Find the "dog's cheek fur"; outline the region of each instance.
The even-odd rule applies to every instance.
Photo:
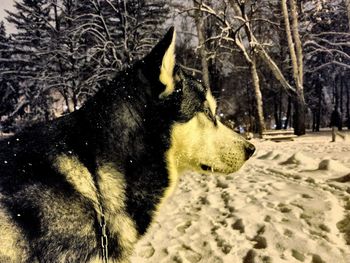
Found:
[[[167,157],[170,174],[170,178],[175,181],[178,177],[179,172],[190,169],[194,169],[201,172],[200,165],[203,164],[213,167],[214,171],[229,173],[237,171],[245,162],[244,148],[245,142],[241,137],[219,122],[216,127],[203,113],[198,113],[188,122],[175,124],[172,129],[171,138],[172,138],[171,147],[168,152]],[[177,170],[178,172],[173,172]]]

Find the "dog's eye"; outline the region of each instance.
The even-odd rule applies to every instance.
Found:
[[[217,121],[216,118],[211,111],[209,107],[205,107],[204,109],[204,113],[208,118],[208,119],[214,123],[216,125],[217,125]]]
[[[205,107],[204,110],[205,115],[209,117],[210,117],[211,113],[210,109],[207,107]]]

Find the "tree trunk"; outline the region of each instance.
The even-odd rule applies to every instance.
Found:
[[[299,31],[298,15],[297,8],[295,0],[290,0],[292,23],[292,28],[293,38],[295,46],[296,55],[299,79],[299,84],[301,89],[303,89],[303,59],[302,46],[300,38]]]
[[[293,78],[295,82],[295,85],[300,88],[301,83],[299,77],[299,73],[298,62],[296,54],[295,46],[292,35],[291,27],[289,19],[289,14],[287,4],[287,0],[282,0],[282,9],[284,20],[285,27],[287,39],[292,66],[293,72]]]
[[[279,119],[278,108],[278,104],[277,95],[275,95],[274,98],[274,111],[275,125],[276,129],[280,129],[279,123],[280,123]]]
[[[340,76],[340,84],[339,82],[340,86],[340,98],[339,105],[341,114],[343,115],[344,110],[343,105],[343,100],[344,90],[343,85],[344,87],[343,82],[344,84],[343,77],[344,76]]]
[[[302,100],[299,96],[295,98],[294,105],[294,133],[297,135],[301,135],[305,134],[306,108],[305,102],[306,101]]]
[[[68,112],[71,113],[75,111],[75,104],[71,96],[70,98],[69,96],[68,101]]]
[[[322,86],[319,86],[318,89],[318,104],[316,118],[316,131],[319,132],[320,130],[321,111],[322,107]],[[319,85],[320,85],[320,83],[316,84]]]
[[[301,135],[305,134],[305,122],[306,106],[304,97],[303,86],[303,63],[302,50],[298,28],[298,17],[296,7],[295,0],[290,0],[291,9],[291,13],[293,26],[290,25],[288,9],[287,4],[287,0],[282,0],[282,11],[284,19],[287,38],[288,45],[291,59],[293,74],[293,78],[296,86],[296,97],[294,100],[294,108],[295,112],[294,117],[294,131],[296,135]]]
[[[313,119],[312,124],[312,132],[316,132],[316,128],[317,116],[317,110],[313,110],[315,111],[312,111],[312,115]]]
[[[339,76],[340,84],[339,82],[340,86],[340,92],[339,96],[340,94],[339,105],[340,109],[341,123],[343,124],[344,109],[343,106],[344,84],[343,76],[341,75]],[[339,128],[339,130],[342,130],[342,126],[343,126],[342,124]]]
[[[242,52],[245,59],[249,66],[253,84],[255,97],[256,101],[256,105],[258,132],[261,137],[263,132],[266,128],[265,126],[265,122],[263,110],[263,105],[262,94],[260,88],[260,82],[257,70],[256,63],[256,59],[257,51],[253,42],[257,42],[251,29],[249,23],[246,23],[244,27],[245,33],[248,39],[250,48],[250,52],[247,51],[240,36],[240,32],[235,33],[235,43]],[[244,8],[240,8],[243,6],[239,6],[238,2],[233,1],[229,1],[229,3],[237,15],[241,16],[243,18],[247,21],[249,21],[245,12]]]
[[[347,12],[348,22],[348,26],[349,26],[348,30],[350,33],[350,0],[346,0],[346,6]]]
[[[256,107],[258,122],[258,130],[260,137],[265,129],[265,123],[263,111],[263,107],[262,94],[260,88],[260,83],[256,65],[256,61],[255,54],[252,54],[250,69],[255,94],[256,102]]]
[[[283,101],[283,92],[281,88],[279,88],[278,104],[279,106],[279,112],[278,116],[279,122],[278,127],[279,125],[279,129],[282,129],[282,117]]]
[[[284,128],[287,129],[289,127],[291,127],[290,123],[291,119],[292,103],[291,96],[288,96],[288,104],[287,108],[286,119]]]
[[[204,19],[202,18],[202,14],[203,13],[196,9],[195,14],[195,21],[197,32],[199,48],[199,53],[201,61],[202,73],[202,80],[205,86],[210,87],[209,74],[209,70],[208,63],[206,57],[205,39],[204,32]],[[193,2],[193,3],[196,8],[200,9],[200,4],[197,4],[195,0]]]
[[[334,105],[336,106],[334,106],[338,111],[339,107],[339,100],[338,83],[338,76],[334,73],[333,76],[333,97]],[[333,66],[333,70],[336,70],[334,68]],[[336,71],[332,71],[334,72]]]
[[[346,103],[347,125],[348,129],[350,129],[350,87],[348,83],[346,82],[345,81],[346,89],[346,96],[347,100]]]
[[[282,97],[281,93],[276,93],[274,96],[274,115],[276,128],[277,130],[282,129],[282,122],[281,118],[282,106]]]
[[[69,96],[66,88],[64,87],[62,90],[61,95],[62,93],[67,109],[67,111],[70,113],[74,111],[74,106],[70,96]]]
[[[254,127],[253,114],[253,109],[254,101],[251,95],[250,88],[250,86],[248,82],[248,79],[246,79],[246,92],[247,100],[248,110],[249,122],[249,126],[248,130],[249,132],[253,132],[254,130],[253,125]]]

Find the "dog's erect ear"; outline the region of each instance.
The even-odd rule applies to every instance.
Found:
[[[173,26],[168,32],[164,38],[164,39],[169,36],[169,39],[171,35],[171,40],[170,44],[163,57],[161,67],[159,79],[166,87],[166,89],[160,94],[160,98],[165,97],[171,94],[174,90],[174,84],[173,73],[175,65],[175,48],[176,36],[176,32]]]
[[[176,32],[172,26],[165,35],[152,50],[148,56],[146,56],[144,60],[145,64],[145,68],[148,72],[147,75],[155,80],[160,81],[167,88],[160,92],[159,98],[163,98],[171,94],[174,90],[174,80],[173,75],[175,64],[175,52]]]

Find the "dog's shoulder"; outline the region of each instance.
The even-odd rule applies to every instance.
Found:
[[[21,187],[25,184],[46,183],[54,183],[53,180],[59,180],[59,176],[55,176],[57,172],[53,164],[54,160],[60,155],[64,153],[68,154],[73,152],[77,145],[77,139],[80,135],[76,118],[74,115],[68,115],[49,122],[35,124],[26,128],[9,138],[0,141],[0,168],[1,172],[0,179],[0,185],[7,184],[0,189],[3,191],[16,190],[15,188]]]
[[[0,156],[0,220],[8,225],[7,232],[0,230],[7,240],[13,240],[15,246],[20,241],[30,247],[37,247],[41,251],[39,256],[49,262],[53,262],[60,258],[64,257],[75,262],[85,262],[87,254],[78,251],[68,250],[64,253],[56,246],[81,247],[82,251],[91,251],[96,250],[96,244],[94,228],[95,217],[94,210],[90,202],[78,191],[67,177],[69,173],[59,168],[59,161],[65,161],[64,156],[69,160],[76,160],[72,157],[78,150],[83,153],[84,149],[76,150],[81,146],[77,137],[82,136],[81,131],[84,127],[77,129],[78,124],[75,115],[71,114],[50,122],[36,124],[23,130],[12,137],[0,142],[1,151]],[[16,252],[15,256],[26,252],[25,245],[22,252]],[[6,255],[0,249],[0,257]],[[81,169],[81,167],[70,167],[76,169]],[[70,236],[74,232],[74,238]],[[40,236],[45,232],[45,236]],[[79,164],[80,160],[75,162]]]

